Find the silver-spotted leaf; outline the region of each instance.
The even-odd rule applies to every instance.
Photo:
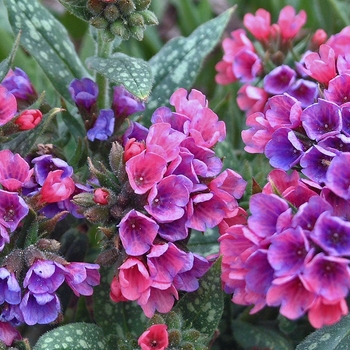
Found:
[[[123,85],[130,93],[143,100],[147,98],[150,93],[152,86],[152,82],[153,80],[151,70],[147,62],[141,59],[130,57],[121,53],[117,53],[108,58],[90,57],[86,61],[88,68],[92,69],[104,76],[117,85]]]
[[[60,95],[69,100],[71,99],[70,95],[68,91],[68,86],[74,78],[88,77],[89,75],[82,64],[76,52],[73,44],[70,40],[66,29],[57,19],[36,0],[23,0],[19,1],[13,0],[4,0],[8,13],[10,24],[15,34],[22,30],[20,43],[24,48],[36,60]]]
[[[107,350],[107,344],[105,339],[104,339],[102,330],[96,324],[82,323],[74,323],[66,325],[54,329],[46,333],[40,337],[37,343],[32,350],[51,350],[56,349],[61,350],[66,349],[73,350]]]
[[[0,63],[0,82],[4,79],[6,75],[9,71],[10,69],[16,54],[18,47],[21,33],[18,33],[17,37],[15,41],[9,56],[4,60]]]

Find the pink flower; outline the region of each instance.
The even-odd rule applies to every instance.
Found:
[[[253,113],[258,112],[262,112],[266,103],[268,98],[268,94],[264,89],[246,84],[239,89],[237,96],[237,104],[241,110],[245,111],[246,115],[248,116]]]
[[[255,16],[250,13],[246,14],[243,21],[244,25],[254,36],[258,40],[267,43],[269,38],[271,22],[271,16],[269,12],[261,8],[256,11]]]
[[[19,115],[15,121],[15,124],[18,125],[19,129],[23,131],[26,130],[30,130],[34,128],[41,122],[42,118],[42,114],[40,110],[36,109],[30,109],[24,111]]]
[[[13,119],[17,111],[17,102],[15,96],[11,93],[3,86],[0,85],[0,126],[4,125],[12,119]]]
[[[341,55],[344,56],[349,52],[350,44],[350,26],[346,26],[348,27],[343,28],[340,32],[334,35],[330,36],[326,43],[327,45],[331,46],[337,56]]]
[[[15,340],[19,340],[23,338],[21,336],[17,329],[12,326],[11,323],[7,322],[1,322],[0,320],[0,340],[6,344],[8,346],[10,346],[13,342]]]
[[[3,187],[9,191],[13,192],[18,190],[22,188],[23,184],[29,181],[33,171],[29,169],[28,163],[18,154],[13,154],[10,150],[7,149],[0,151],[0,182]]]
[[[40,201],[43,203],[54,203],[65,200],[65,199],[69,198],[71,194],[73,194],[75,187],[74,181],[69,177],[62,178],[63,170],[56,170],[50,172],[47,177],[41,189],[40,194]]]
[[[139,154],[144,150],[146,149],[145,142],[143,141],[136,141],[136,139],[134,138],[130,138],[126,143],[124,147],[124,153],[123,158],[125,163],[126,162],[131,158]]]
[[[120,284],[119,280],[115,275],[111,283],[110,290],[110,299],[115,302],[129,301],[129,299],[125,298],[122,293]]]
[[[102,188],[95,189],[93,199],[95,203],[102,205],[104,205],[108,204],[109,192],[106,190]]]
[[[216,84],[227,85],[236,81],[237,79],[233,72],[232,66],[232,62],[220,61],[215,66],[217,73],[215,77]]]
[[[278,20],[278,24],[280,28],[280,33],[283,41],[287,41],[293,39],[297,35],[301,28],[306,22],[307,17],[306,13],[303,9],[296,15],[295,9],[291,6],[287,4],[280,12]]]
[[[168,338],[167,325],[163,324],[155,324],[150,327],[140,336],[138,340],[138,344],[141,348],[141,350],[165,350],[167,347],[169,343]]]
[[[326,42],[327,38],[327,34],[323,29],[319,29],[317,30],[316,30],[311,39],[311,43],[314,47],[318,48],[318,47]]]
[[[324,44],[319,47],[319,54],[314,52],[307,54],[304,58],[305,66],[306,68],[304,69],[307,74],[319,82],[328,86],[328,82],[337,75],[336,68],[336,58],[334,50],[328,45]]]

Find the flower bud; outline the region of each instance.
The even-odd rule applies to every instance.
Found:
[[[115,35],[120,37],[124,40],[128,40],[130,36],[130,32],[128,30],[124,25],[122,20],[116,20],[110,27],[110,31]]]
[[[134,3],[136,7],[136,10],[139,11],[146,10],[149,6],[151,2],[151,0],[134,0]]]
[[[73,200],[73,202],[79,206],[87,208],[94,206],[96,204],[94,201],[94,195],[91,193],[90,193],[85,192],[81,193],[74,195]]]
[[[58,252],[60,248],[61,244],[57,241],[53,239],[40,239],[36,242],[35,246],[41,250],[47,250],[53,252]]]
[[[133,37],[139,41],[142,41],[144,36],[144,29],[142,27],[136,26],[130,26],[129,29],[132,36]]]
[[[115,4],[110,4],[106,6],[104,10],[104,16],[109,22],[113,22],[119,18],[120,16],[119,10]]]
[[[96,264],[103,266],[111,266],[117,262],[118,258],[118,250],[115,248],[110,248],[112,249],[108,249],[99,254],[95,262],[96,262]]]
[[[94,193],[93,199],[96,204],[105,205],[107,205],[109,201],[110,194],[109,193],[106,189],[100,188],[99,188],[95,190]]]
[[[89,208],[83,212],[86,219],[92,223],[102,224],[107,220],[109,216],[109,212],[108,208],[100,206],[97,206]]]
[[[182,327],[182,323],[183,323],[181,315],[173,311],[170,311],[167,315],[166,321],[167,325],[168,323],[169,329],[181,329]]]
[[[124,17],[131,13],[136,9],[135,5],[132,0],[119,0],[117,5],[121,13]]]
[[[40,110],[36,109],[30,109],[22,112],[17,118],[14,123],[19,127],[19,130],[30,130],[34,128],[41,122],[42,118],[42,114]]]
[[[101,14],[104,8],[104,5],[98,0],[88,0],[86,6],[89,12],[95,16],[97,16]]]
[[[90,19],[89,23],[93,26],[98,29],[105,29],[107,28],[109,24],[107,20],[105,18],[98,16]]]
[[[123,166],[122,162],[123,156],[124,151],[122,146],[117,142],[113,142],[112,145],[111,150],[109,154],[109,163],[112,170],[116,175],[118,173],[121,166]]]
[[[143,141],[139,142],[134,138],[130,138],[127,142],[125,146],[125,149],[123,159],[125,163],[131,158],[139,154],[144,150],[146,149],[146,146],[144,142]]]
[[[137,12],[133,12],[128,18],[128,22],[129,26],[137,26],[144,27],[145,23],[145,21],[143,15]]]
[[[158,25],[159,23],[159,22],[156,16],[153,12],[148,10],[143,10],[145,11],[139,12],[143,17],[145,25]]]
[[[180,344],[182,339],[181,334],[181,332],[177,329],[172,329],[168,331],[169,339],[169,344],[173,347],[179,348],[178,347]]]

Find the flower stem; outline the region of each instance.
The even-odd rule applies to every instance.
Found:
[[[97,102],[99,109],[105,109],[110,107],[110,99],[109,82],[108,78],[97,72],[96,73],[95,80],[99,88],[99,94]],[[103,31],[98,29],[97,34],[96,56],[102,58],[108,58],[112,51],[113,44],[113,40],[108,42],[103,40]]]

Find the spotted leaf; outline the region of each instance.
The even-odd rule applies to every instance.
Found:
[[[57,19],[36,0],[3,0],[8,10],[9,21],[15,34],[22,30],[20,44],[33,57],[34,57],[60,95],[69,100],[71,99],[67,87],[74,78],[81,78],[89,75],[82,64],[77,54],[65,28]]]

